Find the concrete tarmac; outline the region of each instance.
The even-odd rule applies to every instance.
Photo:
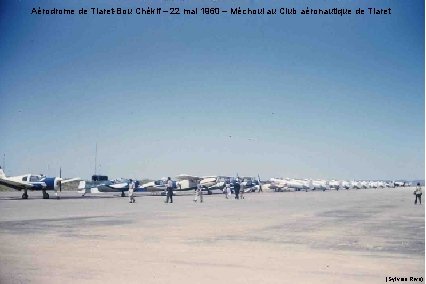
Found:
[[[425,205],[414,205],[413,187],[391,189],[372,189],[317,192],[247,193],[244,200],[226,199],[224,195],[204,195],[204,203],[193,203],[193,195],[174,196],[174,204],[164,204],[165,197],[138,194],[134,205],[115,194],[93,195],[82,198],[75,192],[62,192],[62,199],[43,200],[39,192],[29,192],[30,199],[20,200],[21,192],[0,192],[0,283],[371,283],[385,283],[388,277],[425,277]]]

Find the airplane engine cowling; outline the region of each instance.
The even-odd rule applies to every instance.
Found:
[[[46,186],[46,190],[53,190],[57,189],[57,181],[56,183],[57,178],[46,178],[48,177],[44,178],[43,182],[44,182]]]

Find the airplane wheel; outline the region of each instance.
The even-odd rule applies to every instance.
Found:
[[[24,193],[22,195],[22,199],[28,199],[28,194]]]
[[[212,193],[209,189],[208,194],[208,195],[212,195]]]
[[[125,197],[125,195],[124,191],[122,191],[121,196],[121,197]]]
[[[49,199],[49,194],[45,192],[43,192],[43,199]]]

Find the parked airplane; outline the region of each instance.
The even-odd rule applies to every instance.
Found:
[[[333,180],[329,181],[330,190],[331,189],[333,189],[338,190],[342,188],[342,182],[340,181],[334,180]]]
[[[197,185],[197,181],[201,179],[198,177],[185,174],[183,174],[176,176],[176,181],[172,180],[173,186],[173,191],[187,191],[196,189]],[[167,178],[161,178],[163,179],[148,182],[143,184],[137,188],[137,191],[143,191],[155,193],[156,192],[160,192],[162,193],[166,191],[167,187]]]
[[[394,187],[403,187],[411,185],[408,183],[410,182],[402,181],[395,181],[394,183]]]
[[[363,188],[362,184],[360,183],[362,182],[356,181],[352,181],[351,184],[351,188],[359,189]]]
[[[366,181],[361,181],[360,184],[361,182],[361,187],[365,189],[369,188],[369,183]]]
[[[153,192],[164,192],[167,188],[167,182],[164,180],[157,180],[155,181],[150,181],[146,183],[142,184],[141,189],[143,191],[155,193]]]
[[[293,189],[297,191],[304,190],[306,190],[305,191],[314,189],[314,188],[312,180],[306,180],[289,179],[286,183],[286,188],[289,189]]]
[[[194,190],[197,188],[197,183],[203,179],[199,177],[186,174],[181,174],[175,177],[177,181],[176,186],[179,191],[183,191]]]
[[[269,186],[266,186],[270,189],[274,190],[275,192],[284,190],[284,189],[286,185],[286,181],[280,178],[271,178],[269,182]]]
[[[244,188],[244,191],[245,193],[257,191],[259,190],[261,184],[259,176],[258,179],[257,179],[253,177],[243,177],[241,182],[240,181],[240,185]]]
[[[329,182],[324,180],[315,180],[311,181],[312,185],[309,187],[313,190],[321,190],[326,191],[324,190],[329,190],[330,188]]]
[[[108,176],[98,175],[93,175],[91,181],[80,181],[78,188],[80,193],[84,196],[88,193],[92,193],[115,192],[121,192],[121,196],[124,197],[125,195],[124,191],[128,191],[129,185],[129,180],[124,179],[112,181],[108,180]]]
[[[284,179],[280,178],[273,178],[269,181],[271,181],[269,188],[275,190],[273,191],[292,190],[298,191],[302,190],[306,190],[305,191],[314,189],[313,181],[311,180],[290,179],[288,178]]]
[[[352,188],[352,184],[348,181],[341,181],[341,185],[342,189],[350,189]]]
[[[213,193],[213,191],[221,191],[223,192],[224,187],[225,189],[226,183],[227,181],[232,183],[232,178],[225,176],[203,176],[200,181],[203,190],[206,191],[209,195]]]
[[[4,172],[0,166],[0,185],[15,189],[20,191],[23,190],[22,199],[28,199],[28,190],[34,191],[35,190],[41,190],[43,194],[43,199],[49,199],[49,194],[45,191],[50,190],[54,190],[57,192],[62,190],[62,185],[69,182],[81,180],[80,178],[66,179],[62,179],[62,177],[47,177],[43,175],[35,175],[29,174],[21,175],[17,176],[7,177]]]

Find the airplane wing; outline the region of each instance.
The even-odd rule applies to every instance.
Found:
[[[217,178],[219,176],[215,175],[211,175],[213,176],[206,176],[200,177],[203,179],[213,178]]]
[[[29,184],[26,184],[18,182],[8,180],[4,179],[0,179],[0,185],[2,185],[6,187],[11,188],[18,190],[29,189],[33,189],[33,185]]]
[[[78,177],[77,178],[67,179],[61,180],[61,183],[64,184],[69,182],[78,181],[82,181],[82,179]]]
[[[177,178],[175,179],[180,180],[186,180],[190,179],[194,180],[198,180],[202,179],[200,177],[186,174],[181,174],[175,177]]]
[[[127,183],[115,183],[117,184],[112,184],[108,186],[114,189],[120,190],[120,191],[124,189],[127,190],[128,190],[129,184]]]

